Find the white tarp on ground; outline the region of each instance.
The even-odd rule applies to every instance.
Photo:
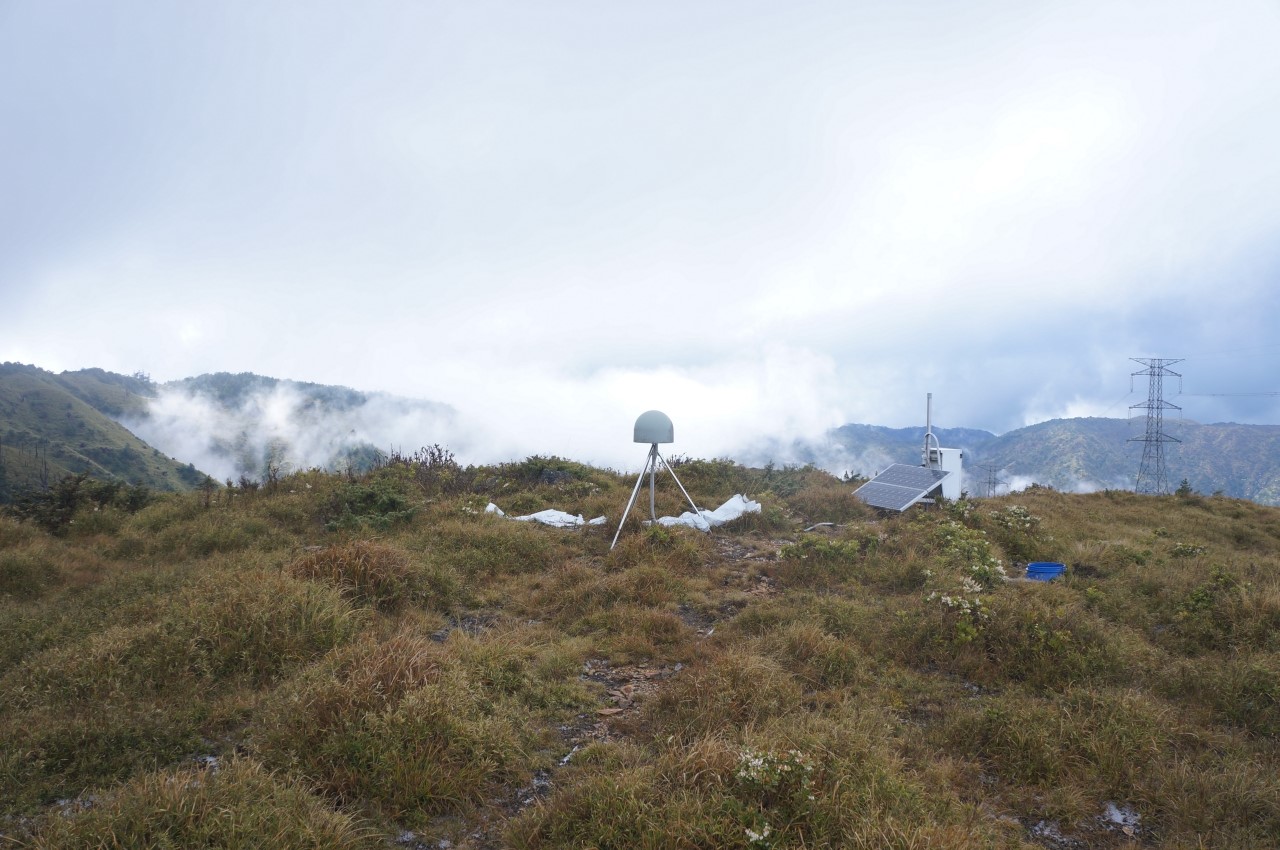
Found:
[[[563,528],[579,527],[585,525],[602,525],[607,521],[604,516],[598,517],[591,520],[584,520],[583,515],[573,515],[566,512],[553,509],[548,509],[534,514],[510,518],[517,521],[531,521],[554,527]],[[506,517],[505,513],[495,504],[491,502],[486,508],[486,513],[493,513],[501,517]]]
[[[705,531],[737,519],[748,513],[757,513],[761,511],[761,504],[740,494],[735,495],[714,511],[701,510],[699,516],[688,510],[678,517],[661,517],[656,521],[663,526],[683,525]]]

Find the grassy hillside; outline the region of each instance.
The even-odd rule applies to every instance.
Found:
[[[64,372],[54,377],[57,382],[90,406],[114,419],[139,415],[145,412],[149,400],[155,397],[157,390],[156,385],[143,375],[127,376],[94,368],[71,372]]]
[[[270,487],[170,495],[141,508],[85,499],[47,530],[0,516],[0,839],[35,848],[110,847],[800,848],[1275,847],[1280,820],[1280,510],[1228,499],[1043,491],[881,518],[849,496],[849,486],[815,470],[749,470],[723,462],[688,461],[678,471],[695,499],[713,507],[737,491],[760,497],[765,510],[711,533],[642,527],[634,517],[611,553],[612,526],[562,531],[485,514],[490,499],[512,515],[551,507],[617,519],[633,480],[555,458],[466,470],[429,451],[362,476],[297,473]],[[1005,581],[1023,559],[1063,559],[1071,570],[1051,585]],[[659,512],[678,512],[682,498],[668,479],[659,492]]]
[[[86,473],[98,478],[138,484],[164,491],[185,490],[197,485],[204,477],[192,467],[165,456],[133,435],[107,415],[112,411],[123,413],[136,410],[143,401],[147,382],[95,370],[56,375],[29,365],[0,363],[0,503],[7,502],[23,490],[38,489],[71,474]]]

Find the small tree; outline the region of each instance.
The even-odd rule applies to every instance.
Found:
[[[200,488],[203,494],[203,505],[206,510],[210,507],[212,495],[218,488],[217,482],[210,476],[205,474],[201,483]]]

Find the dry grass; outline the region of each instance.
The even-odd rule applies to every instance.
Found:
[[[114,850],[164,850],[175,847],[245,848],[268,847],[284,850],[364,850],[380,846],[372,831],[344,813],[332,811],[296,782],[269,772],[251,759],[234,759],[218,769],[187,767],[143,775],[102,795],[68,806],[68,814],[49,818],[27,846],[35,850],[93,847]]]
[[[384,610],[392,610],[403,604],[411,594],[413,572],[403,551],[387,545],[369,541],[355,541],[349,543],[326,547],[302,556],[289,565],[287,572],[297,578],[321,581],[336,587],[343,595],[359,604],[372,606]]]
[[[550,507],[616,519],[635,480],[559,459],[537,458],[485,469],[393,467],[358,481],[314,472],[284,478],[274,490],[165,497],[135,513],[79,514],[64,537],[0,516],[0,840],[36,846],[386,846],[409,828],[426,847],[444,838],[461,850],[491,847],[1035,847],[1055,833],[1079,846],[1272,847],[1280,830],[1280,510],[1222,499],[1060,494],[1047,490],[890,517],[875,516],[848,494],[853,487],[812,469],[747,470],[724,461],[684,461],[676,469],[698,503],[714,506],[738,491],[762,500],[766,512],[709,534],[630,524],[611,553],[612,527],[560,531],[483,514],[489,499],[514,512]],[[1024,560],[1063,559],[1069,572],[1050,585],[1002,581]],[[1133,838],[1100,816],[1111,803],[1141,815]],[[659,511],[684,510],[675,487],[661,488]],[[224,759],[216,773],[190,766],[207,754]]]

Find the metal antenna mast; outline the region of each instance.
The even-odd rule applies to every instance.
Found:
[[[1148,367],[1144,370],[1131,373],[1131,385],[1133,377],[1148,376],[1148,401],[1130,406],[1130,410],[1145,409],[1146,415],[1145,434],[1141,437],[1130,438],[1129,442],[1143,442],[1143,454],[1136,482],[1135,490],[1140,493],[1169,494],[1164,462],[1164,443],[1181,441],[1163,432],[1163,415],[1165,410],[1181,411],[1181,407],[1165,401],[1163,397],[1163,379],[1167,376],[1177,377],[1181,383],[1182,375],[1167,368],[1183,359],[1129,358],[1133,361]]]

